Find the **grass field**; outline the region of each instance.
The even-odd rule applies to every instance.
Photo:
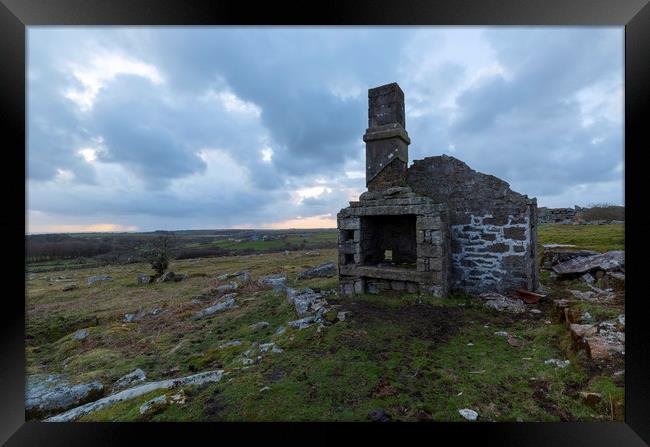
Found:
[[[540,246],[540,254],[542,244],[571,244],[575,245],[580,249],[586,249],[602,252],[614,250],[624,250],[625,235],[624,228],[624,224],[592,225],[573,225],[551,224],[541,224],[538,229],[538,242]]]
[[[361,295],[352,299],[327,298],[329,303],[351,313],[342,321],[318,331],[316,326],[301,330],[289,328],[282,335],[274,335],[278,327],[298,317],[284,296],[251,283],[237,290],[239,307],[195,322],[188,317],[210,304],[192,299],[219,284],[216,275],[248,269],[253,279],[272,273],[287,273],[290,287],[338,288],[336,277],[297,281],[297,272],[336,259],[336,251],[330,248],[316,253],[295,252],[174,261],[169,269],[191,276],[185,282],[136,285],[136,275],[151,272],[143,263],[39,274],[27,280],[27,374],[64,373],[73,383],[100,379],[108,388],[118,378],[138,367],[146,371],[148,382],[220,368],[228,373],[220,383],[182,389],[188,399],[183,405],[174,404],[154,416],[140,416],[140,404],[165,392],[156,391],[86,416],[81,420],[94,421],[346,420],[368,420],[368,413],[380,407],[394,420],[462,421],[458,409],[473,408],[485,421],[623,420],[623,379],[595,375],[566,349],[568,335],[563,325],[551,320],[548,300],[537,307],[543,312],[515,316],[484,309],[476,298],[458,293],[446,299],[408,294]],[[583,248],[623,247],[622,226],[556,226],[539,228],[540,243],[577,243]],[[284,351],[280,353],[262,352],[259,363],[248,366],[242,364],[243,352],[272,340]],[[591,407],[577,398],[577,392],[586,390],[604,392],[614,402]],[[163,309],[159,315],[147,315],[132,323],[123,322],[124,314],[156,309]],[[87,286],[86,278],[93,275],[111,275],[114,280]],[[551,358],[572,360],[566,369],[543,363]],[[80,328],[89,328],[89,337],[79,342],[71,337]],[[513,347],[495,331],[508,331],[520,345]],[[249,325],[263,320],[271,325],[255,332]],[[80,288],[63,293],[62,287],[75,281]],[[223,343],[239,339],[240,345],[221,349]],[[554,287],[551,298],[567,293],[560,287]]]

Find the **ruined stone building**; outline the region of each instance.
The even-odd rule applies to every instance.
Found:
[[[366,144],[366,183],[368,191],[337,214],[339,237],[339,276],[341,292],[347,295],[358,293],[376,293],[382,290],[400,290],[446,296],[450,289],[461,289],[470,293],[480,293],[488,291],[506,292],[513,289],[535,290],[537,285],[536,262],[537,229],[536,200],[512,191],[507,183],[493,176],[477,172],[458,159],[444,155],[424,158],[408,166],[408,148],[410,141],[405,124],[404,94],[398,84],[393,83],[368,90],[368,128],[363,138]]]

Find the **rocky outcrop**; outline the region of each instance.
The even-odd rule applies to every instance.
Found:
[[[68,422],[76,420],[83,416],[108,407],[123,401],[132,399],[158,389],[166,389],[177,388],[189,385],[198,385],[220,381],[224,374],[224,370],[215,370],[175,379],[171,379],[157,382],[151,382],[110,395],[96,401],[88,403],[44,420],[47,422]]]
[[[34,375],[27,378],[25,407],[27,415],[31,418],[40,417],[69,409],[70,408],[98,398],[103,394],[104,388],[102,383],[96,381],[89,383],[71,385],[62,375],[51,375],[47,376],[39,375]]]
[[[239,307],[236,303],[234,294],[228,295],[223,295],[222,300],[215,304],[200,311],[191,317],[192,320],[197,320],[214,314],[225,310]]]

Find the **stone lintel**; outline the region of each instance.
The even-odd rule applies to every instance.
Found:
[[[343,265],[339,267],[341,275],[354,276],[359,277],[385,279],[400,281],[423,282],[434,282],[439,280],[436,276],[435,272],[421,272],[416,270],[395,268],[357,265]]]

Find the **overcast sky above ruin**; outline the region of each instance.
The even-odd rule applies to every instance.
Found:
[[[29,232],[152,230],[165,229],[335,227],[336,212],[365,190],[363,134],[367,125],[367,88],[398,81],[406,96],[406,128],[411,138],[409,161],[443,153],[461,159],[474,169],[505,179],[514,190],[538,199],[538,206],[567,207],[604,202],[623,204],[623,28],[493,27],[377,27],[225,28],[105,27],[86,28],[32,27],[28,29],[28,74],[27,215]]]

